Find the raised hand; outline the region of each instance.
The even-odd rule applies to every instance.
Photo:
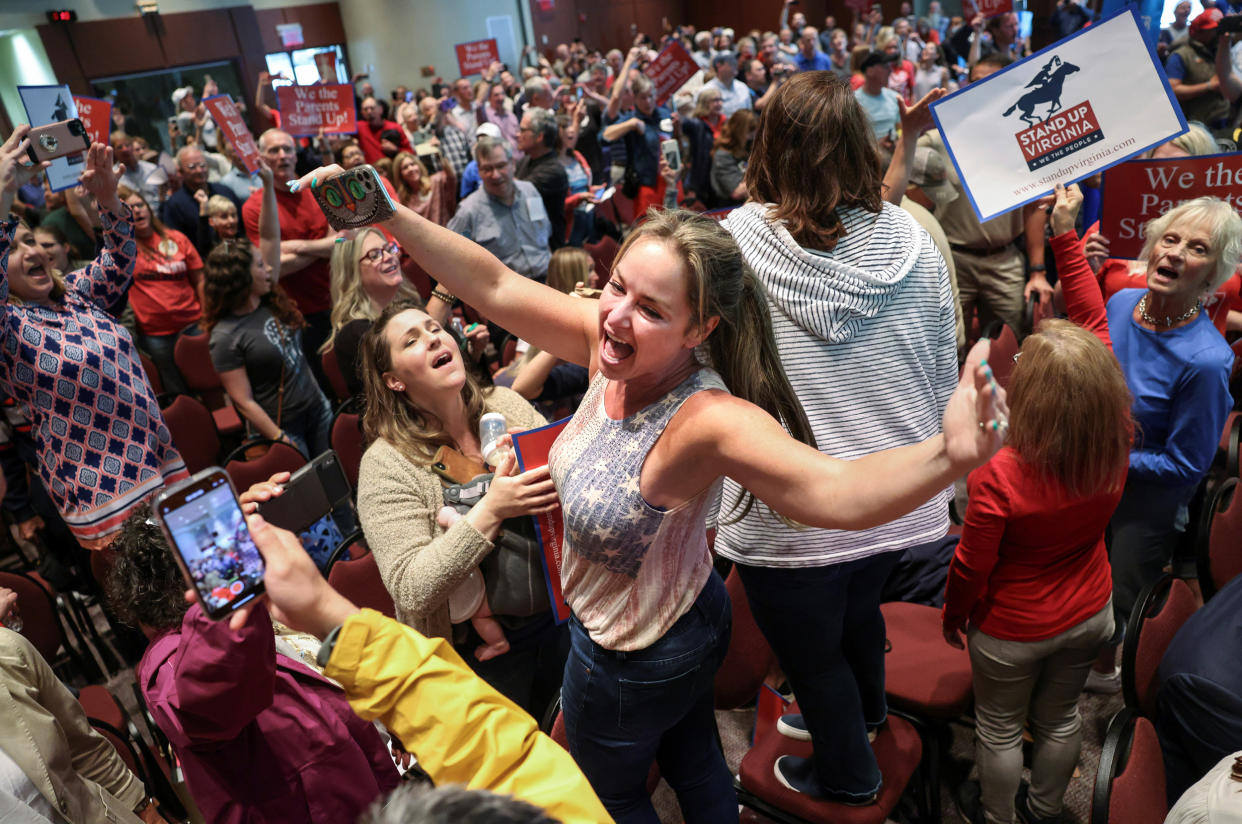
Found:
[[[79,178],[83,189],[93,197],[100,207],[115,214],[124,214],[124,209],[117,195],[118,178],[125,173],[125,166],[121,163],[114,171],[113,162],[113,149],[105,144],[93,143],[87,151],[86,168]]]
[[[902,98],[898,96],[898,104],[903,138],[908,141],[914,140],[921,134],[934,126],[934,119],[931,113],[931,104],[948,93],[944,88],[936,88],[931,90],[919,100],[912,104],[907,106]]]
[[[1084,248],[1084,253],[1088,264],[1094,273],[1098,275],[1103,265],[1109,258],[1110,242],[1107,237],[1097,232],[1087,236]]]
[[[32,179],[44,168],[51,164],[46,161],[36,164],[26,162],[29,157],[27,151],[30,145],[27,135],[31,127],[25,123],[16,128],[0,148],[0,191],[13,195],[24,185]]]
[[[990,340],[982,339],[970,350],[957,388],[946,407],[943,420],[943,430],[946,451],[950,460],[967,471],[983,464],[1002,446],[1009,427],[1007,405],[1004,391],[996,383],[991,369],[985,362],[990,349]]]

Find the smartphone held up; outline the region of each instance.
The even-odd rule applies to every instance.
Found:
[[[80,153],[89,149],[90,141],[84,125],[80,119],[73,119],[52,123],[32,128],[28,134],[29,145],[27,152],[34,164]]]
[[[220,467],[211,467],[160,493],[153,505],[154,516],[162,528],[177,562],[191,583],[206,615],[213,620],[222,619],[263,593],[264,562],[251,536],[236,494],[226,473]]]

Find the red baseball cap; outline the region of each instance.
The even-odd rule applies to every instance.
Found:
[[[1219,8],[1211,8],[1204,11],[1199,15],[1194,18],[1190,25],[1190,30],[1193,32],[1215,29],[1224,15]]]

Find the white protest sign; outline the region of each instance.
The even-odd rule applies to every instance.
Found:
[[[1050,193],[1055,184],[1079,181],[1188,130],[1186,122],[1131,7],[1119,13],[932,104],[932,112],[967,196],[982,222]]]
[[[30,126],[41,126],[78,117],[76,103],[68,85],[50,86],[17,86]],[[75,186],[85,168],[85,153],[55,159],[45,171],[52,191],[60,191]]]

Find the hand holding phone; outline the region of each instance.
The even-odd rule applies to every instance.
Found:
[[[389,219],[395,214],[395,207],[374,166],[364,165],[347,170],[325,175],[328,170],[320,169],[310,175],[310,187],[320,208],[327,218],[332,228],[339,230],[360,228]],[[303,181],[290,181],[289,186],[291,191],[299,191]]]
[[[81,119],[75,119],[53,123],[31,129],[28,136],[30,142],[27,151],[29,157],[35,164],[86,151],[91,143]]]
[[[264,590],[264,563],[247,526],[241,507],[227,474],[220,467],[211,467],[160,493],[153,506],[155,516],[162,528],[176,559],[202,606],[204,613],[213,620],[220,620],[258,597]]]

